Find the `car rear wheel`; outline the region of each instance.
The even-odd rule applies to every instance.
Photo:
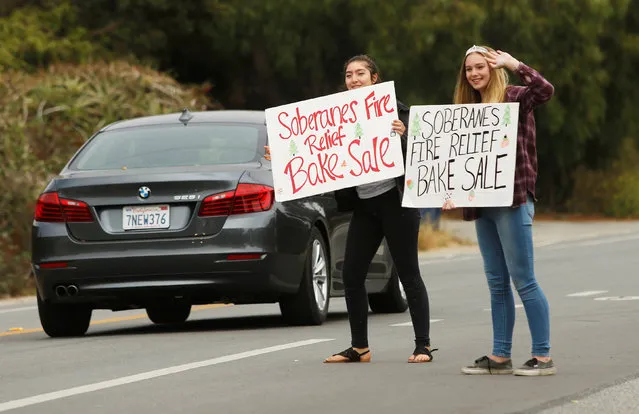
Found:
[[[83,336],[87,331],[89,326],[92,313],[91,307],[84,305],[78,305],[56,304],[43,301],[37,294],[37,304],[40,321],[44,331],[49,337],[64,337]]]
[[[317,228],[313,228],[307,253],[304,271],[298,292],[293,296],[282,299],[279,303],[281,312],[285,321],[292,325],[320,325],[325,321],[328,313],[330,284],[330,265],[325,242],[323,236]]]
[[[152,322],[156,324],[177,324],[184,323],[190,315],[191,309],[191,303],[175,302],[164,302],[148,306],[146,310],[147,315]]]
[[[386,291],[380,293],[368,295],[369,305],[372,311],[378,313],[401,313],[406,311],[408,307],[408,304],[405,292],[401,283],[395,266],[393,266],[390,279]]]

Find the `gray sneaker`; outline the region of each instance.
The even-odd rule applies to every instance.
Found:
[[[512,361],[510,360],[500,363],[490,359],[487,355],[475,360],[473,365],[467,366],[461,369],[462,373],[470,375],[498,375],[513,374]]]
[[[554,375],[556,372],[556,368],[552,359],[547,362],[542,362],[535,358],[532,358],[519,368],[518,368],[513,371],[514,375],[523,376],[541,376]]]

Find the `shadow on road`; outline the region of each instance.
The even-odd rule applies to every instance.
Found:
[[[155,325],[151,322],[145,326],[130,327],[92,332],[90,327],[87,337],[95,337],[125,335],[160,334],[166,334],[186,332],[236,331],[245,330],[276,329],[288,329],[310,327],[308,326],[292,326],[285,323],[280,315],[253,315],[249,316],[244,316],[189,320],[182,324],[168,325]],[[324,325],[347,320],[348,316],[346,312],[338,312],[334,313],[329,313]]]

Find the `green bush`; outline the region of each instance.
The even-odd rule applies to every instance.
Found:
[[[617,160],[608,168],[600,170],[588,170],[584,168],[578,169],[574,175],[575,185],[573,189],[572,196],[567,204],[570,210],[577,213],[598,215],[603,214],[607,216],[618,218],[639,218],[639,167],[639,151],[633,141],[629,139],[623,143]]]
[[[16,71],[0,72],[0,180],[3,190],[0,196],[0,295],[15,295],[30,287],[30,233],[35,201],[46,184],[64,165],[72,154],[99,128],[117,120],[148,115],[180,111],[185,107],[195,110],[215,109],[208,97],[208,86],[198,88],[181,86],[173,78],[148,68],[117,61],[110,63],[100,63],[81,65],[56,65],[32,74]]]
[[[17,9],[8,17],[0,18],[0,71],[4,68],[19,69],[32,72],[40,68],[59,61],[79,63],[87,62],[97,56],[107,57],[108,53],[99,43],[92,42],[87,29],[81,26],[77,14],[77,9],[67,2],[44,8],[34,7],[26,7]]]
[[[634,167],[635,171],[628,170],[621,173],[616,179],[616,188],[617,190],[614,195],[610,206],[606,209],[606,213],[614,217],[639,217],[639,172],[635,170],[638,168]]]

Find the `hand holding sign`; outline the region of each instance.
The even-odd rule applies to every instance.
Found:
[[[394,120],[392,124],[392,131],[397,132],[400,136],[403,135],[406,130],[406,128],[402,121],[400,120]]]

